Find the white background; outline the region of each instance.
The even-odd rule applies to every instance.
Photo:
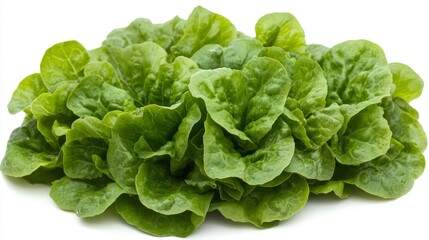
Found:
[[[39,72],[39,64],[45,50],[55,43],[74,39],[79,41],[88,49],[97,48],[111,29],[127,26],[134,18],[145,17],[156,23],[164,22],[178,15],[185,19],[196,5],[201,5],[230,19],[238,29],[250,35],[254,35],[254,25],[259,17],[270,12],[291,12],[297,17],[305,31],[307,43],[318,43],[330,46],[350,39],[368,39],[380,45],[385,51],[389,61],[407,63],[425,80],[427,86],[420,98],[411,104],[420,111],[423,127],[429,132],[429,109],[427,105],[429,98],[429,39],[428,34],[429,8],[425,1],[407,0],[337,0],[283,0],[237,1],[209,0],[205,1],[185,0],[160,1],[96,0],[53,1],[39,0],[0,0],[0,159],[4,154],[7,140],[11,131],[20,125],[23,115],[8,115],[7,103],[20,80],[31,73]],[[338,200],[332,197],[311,197],[306,207],[295,216],[274,228],[261,230],[248,225],[232,223],[216,214],[210,214],[200,228],[188,239],[377,239],[428,239],[429,219],[429,169],[416,182],[411,192],[400,199],[387,201],[360,195],[344,200]],[[73,213],[60,210],[49,197],[49,186],[32,185],[20,179],[9,178],[0,174],[0,240],[19,239],[127,239],[158,239],[128,226],[111,208],[103,216],[81,220]]]

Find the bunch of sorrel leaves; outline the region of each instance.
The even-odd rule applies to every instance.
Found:
[[[79,217],[91,217],[101,214],[111,205],[130,224],[148,233],[159,236],[172,235],[184,237],[192,233],[204,220],[209,211],[217,211],[232,221],[250,223],[258,227],[270,227],[292,216],[304,207],[310,193],[318,194],[331,192],[344,199],[356,188],[382,198],[397,198],[407,193],[412,187],[414,180],[422,174],[425,164],[423,153],[427,145],[426,135],[418,121],[418,112],[408,104],[422,93],[423,81],[410,67],[400,63],[388,63],[381,48],[368,40],[346,41],[330,48],[316,44],[306,44],[303,30],[294,16],[288,13],[274,13],[263,16],[255,25],[256,37],[249,37],[238,31],[228,19],[197,6],[186,21],[177,17],[163,24],[154,24],[146,19],[137,19],[127,27],[113,30],[98,49],[87,50],[76,40],[58,43],[47,50],[41,62],[40,72],[28,76],[19,84],[8,106],[10,113],[25,112],[26,116],[21,126],[12,132],[1,167],[3,174],[14,177],[23,177],[30,182],[52,184],[50,195],[61,209],[75,211]]]

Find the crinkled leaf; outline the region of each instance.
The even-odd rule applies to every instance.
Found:
[[[140,166],[139,171],[136,177],[136,186],[139,198],[143,205],[156,212],[167,215],[171,215],[183,213],[187,211],[190,211],[200,216],[205,216],[208,210],[213,193],[200,194],[197,189],[187,185],[183,179],[179,177],[175,177],[171,175],[168,164],[164,161],[146,161]]]
[[[59,84],[58,85],[54,92],[50,92],[44,93],[40,95],[32,102],[31,107],[31,111],[38,120],[37,125],[39,130],[43,135],[52,147],[59,149],[62,143],[61,143],[58,135],[53,133],[53,127],[54,123],[58,125],[66,126],[70,126],[77,117],[67,108],[66,103],[69,96],[77,84],[76,82],[72,81],[67,81]]]
[[[85,66],[89,61],[89,56],[85,48],[79,43],[75,41],[69,41],[65,42],[59,43],[53,46],[46,51],[42,59],[40,66],[40,72],[44,85],[50,90],[55,89],[59,83],[66,81],[73,80],[78,81],[83,75],[83,70]]]
[[[109,61],[115,69],[125,88],[136,101],[144,104],[148,102],[149,93],[156,79],[160,66],[166,62],[167,54],[165,50],[160,46],[152,42],[145,42],[143,43],[130,45],[125,48],[114,48],[109,50],[110,57]]]
[[[406,143],[411,144],[422,152],[426,149],[427,145],[427,138],[423,128],[418,121],[418,115],[417,111],[410,106],[406,101],[399,98],[392,99],[387,99],[384,104],[384,116],[388,122],[394,138],[402,143]]]
[[[222,46],[228,45],[232,40],[236,39],[237,33],[234,25],[229,20],[222,16],[211,12],[204,8],[199,6],[194,9],[187,20],[186,25],[183,31],[183,34],[179,41],[171,49],[171,50],[175,56],[183,56],[190,57],[199,49],[205,45],[210,44],[218,44]]]
[[[63,155],[63,166],[65,174],[69,177],[79,179],[92,179],[101,177],[103,173],[94,161],[98,161],[99,167],[101,163],[100,161],[106,162],[106,157],[109,140],[111,136],[111,129],[110,122],[112,118],[116,118],[119,112],[111,111],[102,121],[94,117],[88,117],[76,120],[72,125],[70,130],[66,133],[66,141],[62,149]]]
[[[333,181],[322,182],[318,182],[314,184],[310,185],[310,192],[316,194],[327,194],[332,192],[333,193],[337,196],[342,199],[348,198],[352,192],[352,190],[351,186],[347,184],[342,181],[337,181],[331,180]]]
[[[51,146],[46,141],[41,133],[37,129],[37,119],[33,119],[26,122],[20,127],[14,130],[11,135],[8,142],[5,155],[0,166],[0,170],[6,175],[14,177],[20,177],[27,176],[34,172],[41,167],[56,165],[56,162],[58,153],[52,150]]]
[[[125,192],[117,183],[110,183],[103,187],[99,187],[89,183],[65,177],[59,180],[54,181],[50,192],[50,196],[59,207],[64,210],[75,211],[78,216],[83,217],[91,217],[102,214],[110,205],[112,205],[119,196]]]
[[[142,18],[137,18],[127,26],[128,27],[115,29],[109,33],[105,40],[104,40],[102,45],[109,48],[124,48],[128,46],[133,44],[142,43],[148,41],[152,41],[154,36],[154,27],[150,20]]]
[[[291,77],[293,81],[288,97],[295,99],[298,103],[300,108],[306,117],[313,112],[321,109],[325,107],[325,100],[327,93],[328,89],[326,81],[323,74],[323,71],[319,65],[314,61],[310,59],[306,58],[300,58],[295,62],[294,71]]]
[[[291,217],[304,207],[307,201],[309,193],[309,188],[304,178],[297,176],[293,176],[283,183],[282,184],[272,188],[264,188],[262,187],[254,189],[250,194],[244,197],[239,201],[227,201],[215,203],[214,208],[220,211],[223,216],[236,222],[248,222],[258,227],[262,228],[277,225],[279,221],[288,219]]]
[[[193,75],[189,87],[191,92],[194,97],[203,99],[211,118],[229,132],[244,141],[251,141],[256,142],[263,138],[283,111],[283,107],[286,101],[286,96],[290,87],[290,80],[287,75],[286,71],[280,63],[269,58],[262,58],[254,57],[244,67],[242,72],[225,68],[213,70],[200,71]]]
[[[295,145],[288,126],[284,122],[280,121],[274,125],[273,130],[262,139],[259,148],[253,153],[243,155],[234,147],[234,143],[226,136],[221,127],[208,117],[205,123],[204,146],[204,171],[210,178],[217,179],[223,179],[232,177],[236,177],[241,179],[247,183],[253,185],[257,185],[266,183],[272,180],[283,172],[290,162],[294,153],[294,149]]]
[[[255,28],[256,34],[256,39],[260,41],[264,46],[275,46],[280,47],[289,52],[304,53],[306,48],[305,36],[304,31],[296,18],[292,14],[288,13],[272,13],[264,16],[260,18],[256,24]]]
[[[242,69],[246,62],[252,59],[253,57],[258,56],[259,53],[263,48],[262,44],[258,41],[254,39],[248,38],[241,38],[243,39],[238,39],[231,42],[228,47],[224,48],[223,59],[223,66],[228,68],[235,69]]]
[[[14,92],[10,101],[8,105],[8,109],[10,113],[15,114],[29,107],[34,100],[40,95],[48,91],[42,80],[40,73],[36,73],[28,76],[22,80],[19,84],[17,88]]]
[[[67,107],[76,115],[80,117],[93,116],[102,119],[108,112],[116,110],[127,111],[131,111],[136,108],[132,97],[125,91],[115,87],[105,82],[100,76],[95,75],[91,75],[82,79],[69,95],[67,102]]]
[[[324,55],[329,49],[329,48],[323,45],[319,44],[308,44],[306,48],[306,53],[307,51],[310,55],[310,58],[315,61],[319,63],[321,66],[323,63],[323,59]]]
[[[415,179],[417,179],[422,173],[425,167],[425,158],[419,149],[411,145],[406,145],[404,149],[394,158],[392,159],[384,155],[372,161],[356,166],[349,166],[345,169],[342,170],[347,183],[352,184],[373,195],[385,198],[397,198],[402,196],[411,190]]]
[[[290,172],[297,173],[303,176],[308,179],[316,179],[322,181],[331,179],[333,175],[335,167],[335,159],[333,153],[330,148],[326,143],[317,150],[313,150],[309,149],[302,150],[296,149],[293,157],[291,162],[285,170],[285,171]]]
[[[345,132],[343,135],[335,137],[331,145],[332,149],[336,156],[337,161],[343,164],[352,165],[356,165],[370,161],[386,153],[389,148],[392,134],[387,121],[383,117],[383,112],[382,108],[374,105],[371,105],[360,112],[351,119]]]
[[[423,90],[424,82],[417,73],[408,66],[404,64],[400,63],[389,63],[389,69],[393,76],[393,83],[395,86],[394,92],[392,93],[392,97],[397,97],[401,98],[407,102],[409,102],[419,97]]]
[[[170,106],[178,102],[181,98],[183,94],[188,91],[188,85],[192,74],[198,71],[198,67],[196,63],[189,59],[184,57],[177,57],[173,63],[166,63],[161,66],[157,75],[157,78],[149,92],[148,102],[152,104],[157,104],[163,106]]]
[[[169,236],[171,235],[181,237],[185,237],[193,233],[198,226],[206,219],[202,216],[199,216],[189,211],[180,214],[172,215],[166,215],[158,213],[143,206],[137,197],[123,196],[116,201],[115,206],[117,211],[125,220],[128,223],[143,231],[156,236]]]

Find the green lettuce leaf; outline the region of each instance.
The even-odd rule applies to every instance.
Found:
[[[224,179],[232,177],[236,177],[251,185],[257,185],[266,183],[272,180],[283,172],[290,162],[294,153],[294,141],[290,134],[290,130],[286,124],[280,120],[273,126],[273,130],[266,135],[261,141],[261,143],[255,152],[247,154],[243,154],[234,147],[234,142],[226,136],[221,127],[209,118],[205,121],[204,148],[204,171],[211,179]]]
[[[189,211],[180,214],[172,215],[165,215],[149,209],[142,205],[137,197],[129,196],[122,196],[116,201],[115,206],[118,213],[125,219],[127,223],[143,231],[156,236],[172,236],[185,237],[193,233],[200,224],[204,221],[204,217],[195,214]]]
[[[69,95],[67,102],[67,107],[76,115],[82,118],[88,116],[93,116],[101,119],[109,112],[116,110],[127,111],[131,111],[136,108],[132,97],[125,91],[115,87],[107,83],[100,77],[96,75],[91,75],[82,79]]]
[[[400,63],[391,63],[388,65],[393,77],[393,83],[395,86],[394,92],[392,93],[392,97],[397,97],[401,98],[407,102],[409,102],[419,97],[423,90],[424,82],[417,73],[408,66],[404,64]]]
[[[280,63],[272,59],[255,57],[244,65],[243,71],[233,70],[225,68],[202,71],[198,72],[191,77],[189,88],[193,96],[204,100],[208,113],[212,119],[230,133],[247,142],[256,143],[266,135],[276,120],[282,113],[291,82],[287,75],[286,71]]]
[[[26,109],[30,107],[33,101],[40,95],[47,92],[48,90],[44,84],[41,77],[40,73],[36,73],[28,76],[21,81],[17,88],[14,92],[10,101],[8,105],[8,109],[10,113],[15,114]]]
[[[69,41],[56,44],[47,50],[42,59],[40,66],[40,72],[44,85],[50,90],[55,89],[60,82],[68,81],[72,80],[77,81],[83,76],[83,70],[85,66],[89,61],[89,57],[88,53],[84,47],[79,43],[75,41]]]
[[[59,207],[64,210],[73,211],[80,217],[91,217],[102,214],[109,206],[113,204],[118,197],[124,193],[124,190],[115,183],[109,183],[105,186],[101,187],[85,182],[65,177],[59,180],[54,181],[50,192],[50,196]]]
[[[231,41],[236,39],[237,33],[234,25],[229,20],[222,16],[211,12],[204,8],[199,6],[194,9],[188,18],[182,36],[175,45],[171,47],[172,53],[176,56],[181,56],[190,57],[199,49],[205,45],[210,44],[218,44],[222,46],[228,45]]]
[[[272,188],[265,188],[261,187],[254,190],[248,195],[239,201],[225,201],[214,203],[213,208],[219,211],[223,216],[236,222],[248,222],[260,228],[276,226],[279,221],[288,219],[291,217],[304,207],[307,201],[309,193],[309,188],[304,178],[297,176],[293,176],[282,184]]]
[[[306,47],[305,36],[304,31],[296,18],[292,14],[288,13],[272,13],[264,16],[260,18],[256,24],[255,28],[256,34],[256,39],[260,41],[264,46],[275,46],[280,47],[289,52],[295,52],[301,54],[305,52]]]
[[[55,167],[57,164],[57,160],[58,152],[52,149],[52,148],[45,139],[43,135],[37,130],[37,120],[34,118],[23,123],[22,126],[14,130],[11,135],[8,142],[5,155],[1,163],[0,169],[4,175],[15,177],[20,177],[27,176],[31,174],[41,167]]]
[[[208,210],[213,194],[212,192],[202,194],[196,189],[186,184],[184,180],[179,177],[172,176],[169,170],[168,162],[162,161],[144,161],[140,167],[136,179],[136,186],[139,198],[143,205],[156,212],[167,215],[174,215],[190,211],[199,216],[205,216]]]
[[[360,112],[351,119],[348,127],[343,135],[333,138],[331,146],[335,154],[337,161],[340,163],[348,165],[358,165],[372,160],[384,154],[388,151],[390,144],[390,140],[392,136],[392,132],[389,127],[387,120],[383,118],[383,108],[373,105],[371,105]]]

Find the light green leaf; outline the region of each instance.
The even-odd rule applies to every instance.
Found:
[[[264,46],[275,46],[280,47],[289,52],[295,52],[301,54],[305,52],[306,47],[305,36],[304,31],[296,18],[292,14],[288,13],[272,13],[264,16],[260,18],[256,24],[255,28],[256,34],[256,39],[260,41]]]
[[[119,114],[119,112],[111,111],[102,121],[94,117],[88,117],[76,120],[72,125],[70,130],[66,134],[66,142],[62,148],[63,158],[63,166],[65,174],[69,177],[77,179],[93,179],[101,177],[103,173],[97,166],[96,162],[97,160],[99,166],[103,160],[105,163],[109,140],[111,137],[111,131],[110,120]]]
[[[167,53],[161,46],[151,42],[145,42],[143,43],[130,45],[125,48],[114,48],[109,50],[110,57],[109,61],[115,69],[118,76],[123,84],[124,87],[135,100],[145,105],[148,102],[149,92],[156,80],[157,74],[161,65],[166,63]]]
[[[392,99],[387,99],[383,105],[385,113],[384,116],[387,120],[389,124],[390,128],[393,133],[393,137],[402,143],[412,144],[414,146],[422,152],[424,152],[427,146],[427,138],[423,128],[418,121],[419,117],[417,111],[410,106],[406,101],[399,98]]]
[[[407,102],[409,102],[419,97],[423,90],[424,82],[417,73],[408,66],[404,64],[400,63],[389,63],[389,69],[393,76],[393,83],[395,86],[394,92],[392,93],[392,97],[397,97],[401,98]]]
[[[320,44],[308,44],[306,48],[306,53],[307,51],[310,55],[310,58],[315,61],[319,63],[321,65],[323,65],[323,59],[324,55],[329,49],[329,48]]]
[[[115,29],[108,34],[107,38],[103,41],[102,46],[109,48],[124,48],[130,45],[135,44],[142,43],[148,41],[152,41],[154,37],[154,26],[149,19],[139,18],[131,22],[127,27]]]
[[[389,148],[392,134],[387,121],[383,117],[383,110],[379,106],[371,105],[360,112],[351,119],[346,130],[343,135],[333,138],[331,146],[336,156],[337,161],[343,164],[352,165],[356,165],[370,161],[386,153]]]
[[[83,217],[91,217],[102,214],[109,206],[113,204],[120,195],[124,193],[124,191],[117,183],[108,183],[105,187],[101,187],[85,182],[64,177],[64,178],[53,182],[52,187],[50,192],[50,196],[59,207],[64,210],[75,211],[78,216]]]
[[[309,149],[302,150],[296,149],[293,157],[291,161],[289,166],[284,171],[290,172],[297,173],[303,176],[308,179],[314,179],[322,181],[331,179],[333,175],[335,167],[335,160],[333,152],[326,143],[317,150],[313,150]]]
[[[148,103],[153,104],[157,104],[163,106],[170,106],[178,102],[182,97],[188,90],[188,85],[192,74],[198,71],[198,67],[196,63],[189,59],[181,56],[175,59],[173,63],[168,63],[161,65],[155,81],[149,92]]]
[[[236,39],[237,33],[234,25],[229,20],[222,16],[211,12],[204,8],[199,6],[194,9],[187,20],[186,25],[183,31],[183,35],[177,43],[171,49],[171,50],[175,56],[181,56],[190,57],[199,49],[205,45],[210,44],[218,44],[222,46],[226,46],[232,41]]]
[[[278,117],[282,114],[287,94],[290,88],[290,80],[287,75],[286,71],[279,62],[269,58],[263,58],[255,57],[246,63],[242,72],[225,68],[213,70],[200,71],[192,76],[189,88],[193,96],[198,98],[202,98],[212,119],[230,133],[247,142],[257,142],[266,135]]]
[[[322,182],[318,182],[314,184],[310,185],[310,192],[316,194],[327,194],[332,192],[333,193],[337,196],[342,199],[348,198],[351,195],[352,191],[351,185],[344,183],[344,181],[337,181],[331,180],[333,181]]]
[[[245,64],[254,57],[258,55],[263,48],[262,44],[258,41],[254,39],[248,38],[241,38],[243,39],[238,39],[231,42],[228,47],[224,48],[223,59],[223,66],[228,68],[235,69],[242,69]]]
[[[14,92],[10,101],[8,105],[8,109],[10,113],[15,114],[29,107],[34,100],[40,95],[48,91],[42,80],[40,73],[36,73],[28,76],[21,81],[17,88]]]
[[[289,97],[295,99],[298,103],[301,109],[305,116],[307,116],[311,113],[319,110],[325,107],[326,102],[325,101],[328,89],[326,81],[323,74],[323,71],[319,65],[314,61],[307,58],[300,58],[295,62],[294,71],[291,77],[293,79],[291,89],[289,93]]]
[[[131,111],[136,108],[132,97],[125,91],[115,87],[105,82],[100,76],[95,75],[91,75],[82,79],[69,95],[67,102],[67,107],[76,115],[80,117],[93,116],[102,119],[108,112],[116,110],[127,111]]]
[[[209,118],[205,121],[204,148],[204,171],[211,179],[224,179],[232,177],[236,177],[241,179],[247,183],[253,185],[258,185],[266,183],[272,180],[283,172],[290,162],[294,153],[294,142],[292,136],[290,136],[290,130],[284,122],[280,121],[275,124],[272,131],[263,138],[259,147],[254,153],[243,155],[234,147],[234,143],[226,136],[219,125]]]
[[[215,69],[220,68],[224,66],[223,59],[224,50],[222,46],[218,44],[207,44],[202,47],[192,55],[191,60],[192,60],[198,64],[199,68],[204,69]]]
[[[72,80],[77,81],[83,76],[83,70],[85,66],[89,61],[89,56],[85,48],[79,43],[75,41],[68,41],[66,42],[58,43],[53,46],[46,51],[41,62],[40,71],[44,85],[50,90],[55,89],[60,82],[68,81]]]
[[[32,119],[22,124],[22,126],[14,130],[11,135],[8,142],[5,155],[0,165],[0,169],[6,176],[19,177],[27,176],[34,172],[41,167],[47,166],[48,167],[57,165],[56,161],[58,156],[58,153],[54,151],[44,138],[37,128],[37,119]]]
[[[208,210],[213,193],[212,192],[203,194],[199,193],[197,189],[187,185],[184,180],[179,177],[175,177],[171,175],[167,162],[163,161],[146,161],[140,166],[139,171],[136,177],[136,186],[139,198],[143,205],[156,212],[167,215],[174,215],[190,211],[199,216],[205,216]]]
[[[227,201],[215,203],[213,208],[218,209],[223,216],[236,222],[248,222],[260,228],[269,227],[277,225],[279,221],[285,220],[291,217],[304,207],[307,201],[309,193],[309,188],[304,178],[297,176],[293,176],[282,184],[272,188],[268,188],[260,187],[255,189],[248,195],[244,197],[239,201]]]

